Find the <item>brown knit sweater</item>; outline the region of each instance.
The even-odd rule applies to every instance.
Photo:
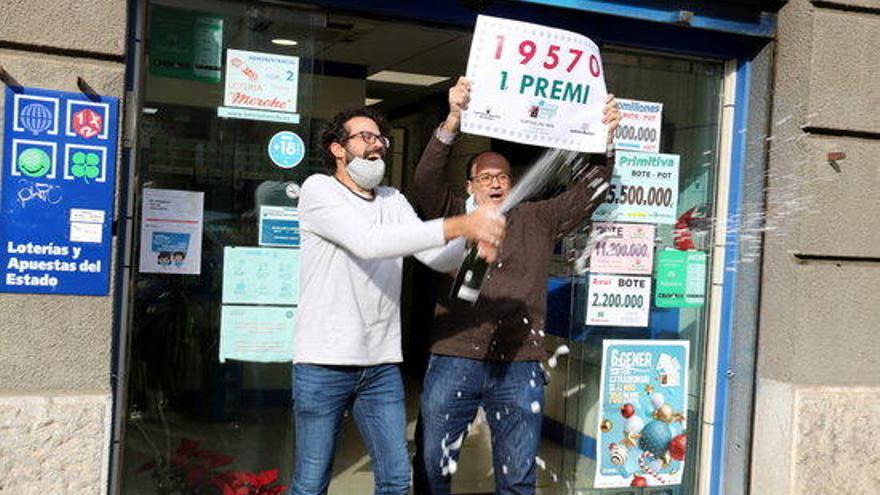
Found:
[[[553,247],[560,238],[590,216],[595,208],[604,201],[604,192],[590,202],[596,188],[591,186],[599,176],[609,181],[614,159],[603,165],[592,165],[599,168],[599,174],[578,183],[567,191],[547,200],[523,203],[508,212],[506,236],[502,244],[500,259],[491,267],[475,305],[448,296],[454,279],[449,273],[441,276],[431,335],[431,353],[484,360],[503,361],[543,360],[548,356],[543,343],[546,299],[546,284]],[[433,137],[424,151],[415,173],[415,195],[426,219],[458,215],[465,212],[465,199],[457,196],[445,179],[444,169],[448,161],[450,147]]]

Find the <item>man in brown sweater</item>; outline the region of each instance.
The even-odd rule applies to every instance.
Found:
[[[431,334],[431,353],[421,398],[420,433],[414,465],[415,494],[450,494],[451,474],[455,472],[462,440],[480,405],[484,408],[491,432],[496,494],[531,494],[535,492],[537,452],[540,443],[545,376],[539,362],[548,356],[543,342],[547,280],[552,249],[559,239],[587,219],[604,198],[604,192],[597,193],[610,178],[613,155],[587,171],[575,186],[551,199],[521,204],[508,212],[506,236],[501,245],[499,259],[492,266],[475,305],[449,296],[453,277],[442,276]],[[444,179],[450,150],[459,128],[461,111],[467,107],[470,91],[468,80],[461,78],[449,92],[450,113],[425,149],[415,173],[415,196],[426,218],[443,217],[465,213],[466,203]],[[513,179],[509,162],[500,153],[483,152],[474,157],[468,165],[467,189],[477,205],[500,205],[510,191]],[[615,98],[609,94],[603,120],[609,127],[609,142],[620,120]]]

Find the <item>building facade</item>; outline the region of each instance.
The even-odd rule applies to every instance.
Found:
[[[296,207],[296,186],[321,168],[316,136],[321,123],[343,106],[369,104],[387,113],[395,131],[386,182],[407,192],[418,155],[445,111],[445,92],[454,77],[465,72],[474,24],[479,13],[561,28],[589,36],[601,47],[607,86],[620,97],[664,104],[658,151],[680,159],[676,214],[703,213],[703,223],[686,224],[693,244],[684,248],[672,225],[657,225],[655,248],[700,251],[706,260],[698,304],[687,308],[650,306],[648,326],[617,327],[586,324],[590,277],[574,264],[588,237],[576,231],[558,245],[548,286],[548,350],[571,349],[549,372],[539,493],[866,494],[877,491],[880,451],[873,439],[880,431],[880,346],[871,331],[880,326],[880,283],[876,186],[880,186],[880,120],[873,108],[880,105],[880,4],[875,0],[819,0],[695,2],[581,1],[432,2],[414,7],[406,2],[291,2],[100,0],[83,3],[5,0],[0,7],[0,72],[9,103],[32,87],[119,99],[113,210],[105,225],[112,257],[106,294],[96,296],[0,292],[0,493],[186,493],[197,488],[180,480],[209,463],[211,473],[278,470],[277,484],[287,484],[292,466],[290,366],[276,355],[246,358],[229,351],[233,315],[286,307],[269,300],[236,300],[228,291],[232,280],[251,284],[262,277],[233,279],[232,262],[263,249],[263,215]],[[676,486],[596,488],[596,464],[602,461],[602,405],[603,342],[613,340],[686,342],[684,422],[688,446]],[[295,65],[296,111],[270,117],[229,100],[230,57],[235,54],[274,54]],[[430,276],[416,263],[406,265],[403,344],[410,395],[417,397],[425,350],[424,326],[431,307]],[[155,241],[145,200],[170,190],[201,194],[197,251],[178,240]],[[368,493],[372,488],[369,461],[352,424],[345,424],[330,493]],[[476,424],[464,446],[456,493],[492,493],[486,424]],[[492,148],[507,154],[521,173],[536,150],[470,135],[455,144],[452,162],[461,165],[472,153]],[[301,163],[290,169],[267,155],[267,144],[282,131],[293,131],[302,141]],[[195,264],[165,265],[149,253],[198,253]],[[381,73],[435,76],[433,81],[383,80]],[[3,159],[3,174],[15,174],[18,156]],[[6,243],[14,210],[4,209]],[[6,103],[0,118],[20,118]],[[451,173],[450,180],[463,182],[464,171]]]

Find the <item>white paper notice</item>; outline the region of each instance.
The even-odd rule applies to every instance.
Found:
[[[103,225],[99,223],[73,222],[70,225],[70,242],[93,243],[101,243],[102,239]]]
[[[88,243],[101,243],[104,225],[105,213],[103,210],[72,208],[69,212],[70,229],[69,236],[71,242]]]
[[[139,272],[145,273],[200,274],[203,222],[203,210],[204,192],[198,192],[144,188],[143,193]]]
[[[473,83],[469,108],[462,114],[462,132],[538,146],[588,152],[605,152],[608,127],[601,122],[606,94],[603,68],[599,49],[593,41],[580,34],[529,23],[480,15],[477,19],[468,62],[467,76]]]
[[[293,358],[293,337],[295,326],[295,315],[296,309],[292,307],[240,306],[223,305],[221,311],[221,325],[219,351],[219,360],[224,363],[226,359],[255,362],[291,362]]]
[[[224,101],[224,106],[289,113],[295,113],[297,109],[299,58],[297,57],[232,49],[227,49]]]
[[[651,287],[651,277],[644,277],[591,274],[589,281],[589,285],[586,315],[586,325],[638,327],[648,327]]]
[[[624,99],[619,98],[618,101],[621,118],[620,123],[615,132],[615,149],[622,150],[655,153],[659,151],[663,104],[659,103]]]
[[[85,209],[73,208],[70,211],[70,222],[79,222],[103,224],[105,217],[105,212],[102,210]]]

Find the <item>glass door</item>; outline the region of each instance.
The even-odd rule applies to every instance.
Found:
[[[122,418],[121,493],[211,493],[218,485],[259,473],[274,486],[289,484],[293,460],[290,366],[277,352],[285,345],[228,348],[229,337],[249,328],[266,329],[274,321],[255,317],[276,312],[279,325],[292,305],[278,300],[229,299],[230,277],[252,286],[240,294],[262,297],[252,284],[273,278],[273,265],[239,256],[232,264],[228,253],[287,255],[297,248],[265,238],[267,230],[286,237],[282,218],[266,218],[266,211],[282,215],[296,207],[298,188],[309,174],[325,171],[318,135],[322,123],[343,107],[370,105],[387,115],[392,128],[392,146],[385,183],[407,191],[422,149],[447,110],[446,93],[453,79],[465,69],[470,32],[413,23],[283,4],[208,0],[186,1],[153,0],[146,6],[144,73],[138,147],[133,279],[129,289],[126,410]],[[142,209],[144,195],[203,193],[203,232],[196,273],[181,274],[169,238],[154,243],[155,231],[140,236],[140,227],[154,215]],[[424,328],[434,309],[420,285],[416,262],[407,262],[404,280],[403,327],[407,387],[408,439],[412,442],[420,388],[419,351],[426,347]],[[351,417],[343,421],[330,486],[330,494],[369,493],[373,485],[370,460]],[[278,110],[271,96],[256,100],[233,96],[235,91],[260,91],[260,63],[280,57],[297,58],[296,111]],[[273,138],[288,131],[302,139],[305,152],[301,162],[290,169],[283,152],[276,162],[270,157]],[[434,84],[368,79],[381,71],[437,76]],[[486,483],[483,463],[471,473],[463,467],[458,482],[469,494],[476,483]],[[164,273],[138,263],[144,252],[155,254],[154,264],[166,267]],[[462,171],[470,150],[453,156]],[[249,338],[238,343],[268,345],[265,339]],[[273,82],[285,86],[289,75],[282,71]],[[489,448],[483,435],[479,448]],[[158,262],[163,249],[171,253]]]
[[[702,404],[703,374],[708,317],[707,303],[678,307],[658,307],[655,291],[651,291],[648,327],[597,326],[585,324],[591,272],[588,259],[585,273],[573,273],[572,261],[590,242],[584,232],[566,238],[557,273],[550,281],[549,314],[554,314],[554,306],[568,308],[554,323],[567,329],[556,332],[555,345],[567,345],[572,351],[556,373],[565,375],[558,385],[551,385],[547,402],[557,404],[550,424],[558,422],[564,446],[561,456],[566,488],[559,493],[584,494],[678,494],[695,493]],[[657,270],[660,254],[704,257],[706,270],[711,266],[712,224],[716,193],[715,188],[719,151],[723,63],[607,47],[603,52],[608,89],[619,97],[663,104],[660,153],[680,155],[676,224],[657,224],[654,242],[654,269],[651,275],[653,284],[659,283]],[[656,404],[664,400],[655,395],[651,406],[651,387],[631,387],[642,398],[635,402],[635,411],[611,410],[600,405],[600,381],[603,363],[603,343],[605,339],[682,341],[688,343],[689,359],[687,370],[687,411],[674,411],[686,425],[687,451],[684,461],[664,470],[666,460],[649,457],[643,460],[625,459],[643,454],[636,435],[626,444],[628,429],[638,433],[637,424],[627,424],[628,417],[638,416],[629,423],[647,424],[662,414]],[[608,434],[603,437],[619,439],[615,464],[621,475],[649,479],[659,486],[648,488],[629,486],[616,489],[595,489],[596,457],[604,455],[609,442],[598,442],[600,430]],[[669,473],[675,469],[683,469],[682,485],[666,487],[651,472]],[[700,289],[708,302],[709,280],[704,274]]]
[[[315,133],[322,115],[315,100],[328,97],[328,85],[315,56],[321,45],[318,35],[326,20],[320,10],[245,2],[198,1],[188,2],[156,1],[146,5],[145,53],[135,194],[135,235],[128,318],[129,336],[126,413],[123,419],[120,492],[130,494],[217,493],[223,487],[247,483],[275,487],[288,483],[292,461],[290,364],[271,340],[260,343],[269,349],[260,360],[241,360],[241,354],[255,351],[241,346],[235,333],[269,331],[291,319],[296,300],[278,301],[271,292],[292,292],[292,287],[265,287],[264,299],[240,300],[224,296],[223,267],[231,248],[254,255],[252,266],[244,266],[240,282],[256,284],[261,269],[268,278],[276,268],[291,270],[290,277],[275,277],[283,284],[297,277],[292,268],[272,260],[288,259],[297,246],[284,217],[296,211],[299,183],[324,165]],[[363,94],[351,93],[353,103],[362,103]],[[269,211],[279,223],[263,221]]]

